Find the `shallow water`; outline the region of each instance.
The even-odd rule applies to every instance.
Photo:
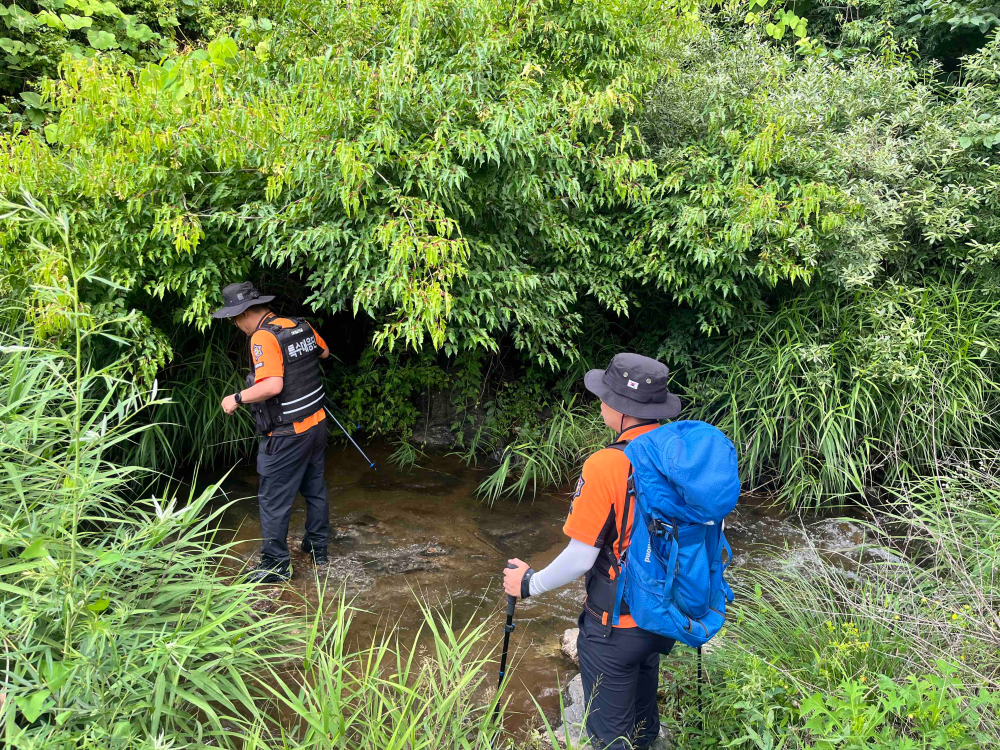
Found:
[[[352,630],[355,641],[365,643],[389,624],[397,627],[401,643],[411,642],[422,620],[415,598],[450,609],[455,627],[489,618],[494,623],[497,644],[503,636],[501,573],[508,557],[520,557],[540,570],[562,550],[567,541],[561,530],[569,506],[570,489],[542,494],[531,501],[500,500],[491,507],[477,499],[474,491],[488,471],[468,466],[452,455],[428,456],[423,466],[404,472],[386,464],[388,447],[363,446],[380,468],[370,470],[350,446],[329,446],[326,465],[331,524],[328,599],[344,584],[356,607],[366,610],[355,618]],[[515,618],[517,625],[511,640],[511,729],[536,713],[530,696],[534,696],[550,719],[559,714],[559,691],[577,670],[560,652],[559,637],[565,630],[576,626],[584,591],[582,579],[558,590],[518,603]],[[856,544],[856,529],[821,524],[808,527],[770,511],[762,498],[746,497],[727,521],[727,534],[735,555],[730,571],[737,577],[741,568],[807,563],[817,555],[816,544],[825,550]],[[252,466],[236,468],[223,482],[219,503],[236,500],[223,516],[223,529],[234,530],[235,554],[250,562],[258,552],[260,532],[256,503],[257,476]],[[305,505],[299,497],[292,516],[289,537],[294,573],[289,586],[272,587],[263,593],[276,603],[300,604],[303,597],[316,605],[318,596],[314,569],[298,549],[305,521]]]

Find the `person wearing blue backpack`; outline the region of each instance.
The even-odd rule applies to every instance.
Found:
[[[595,747],[609,750],[646,749],[660,733],[657,697],[660,654],[668,654],[677,640],[697,649],[720,630],[733,595],[723,576],[732,554],[724,534],[724,518],[737,504],[740,488],[734,445],[717,428],[700,421],[678,421],[660,425],[660,420],[673,420],[682,412],[679,398],[668,391],[669,368],[657,361],[634,353],[616,354],[607,369],[588,371],[584,386],[601,400],[604,423],[617,434],[614,441],[585,461],[563,530],[570,539],[568,546],[549,566],[537,572],[519,558],[503,573],[506,594],[523,598],[561,587],[584,574],[587,593],[579,619],[578,656],[588,710],[586,728]]]

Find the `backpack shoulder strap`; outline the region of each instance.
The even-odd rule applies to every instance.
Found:
[[[630,465],[629,474],[627,480],[627,487],[623,510],[622,523],[618,536],[618,545],[617,555],[613,555],[619,562],[619,570],[616,571],[616,575],[620,575],[620,561],[624,545],[624,539],[633,497],[635,493],[632,469]],[[624,452],[631,439],[625,438],[616,441],[604,447]]]

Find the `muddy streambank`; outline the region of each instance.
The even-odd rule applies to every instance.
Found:
[[[491,507],[477,499],[474,492],[488,472],[445,454],[427,456],[422,465],[404,472],[385,463],[391,449],[383,445],[364,446],[379,468],[371,471],[350,446],[328,448],[326,467],[331,527],[325,597],[335,597],[342,585],[359,610],[351,630],[358,645],[395,626],[401,643],[412,643],[422,620],[416,598],[450,611],[455,627],[488,619],[496,624],[493,635],[499,644],[503,634],[501,572],[508,556],[519,556],[540,570],[560,552],[567,542],[561,530],[570,501],[569,488],[540,495],[531,501],[500,500]],[[533,695],[551,721],[559,715],[559,694],[578,670],[561,652],[560,638],[567,629],[575,627],[584,593],[582,579],[559,590],[519,603],[511,642],[513,670],[508,673],[512,730],[536,719]],[[851,525],[827,520],[803,524],[770,511],[762,498],[746,497],[727,521],[727,534],[735,554],[730,574],[737,578],[742,568],[808,564],[819,556],[838,556],[861,543],[860,532]],[[257,477],[252,465],[238,467],[225,478],[217,503],[233,502],[223,516],[221,541],[235,541],[234,554],[251,564],[259,552],[260,529],[256,503]],[[263,610],[283,604],[320,603],[314,570],[298,547],[305,523],[305,505],[299,497],[292,516],[289,538],[293,567],[291,584],[264,589]]]

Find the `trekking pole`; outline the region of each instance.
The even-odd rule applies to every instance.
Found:
[[[506,620],[504,628],[504,636],[497,690],[497,702],[493,717],[494,722],[499,714],[500,707],[499,693],[504,679],[508,655],[508,651],[510,636],[516,627],[513,621],[513,617],[517,599],[515,596],[507,595]],[[507,569],[516,569],[515,565],[508,563]]]
[[[370,468],[375,468],[375,463],[370,460],[364,452],[358,445],[344,427],[337,419],[327,405],[324,405],[324,408],[330,417],[342,431],[351,443],[368,463]]]

